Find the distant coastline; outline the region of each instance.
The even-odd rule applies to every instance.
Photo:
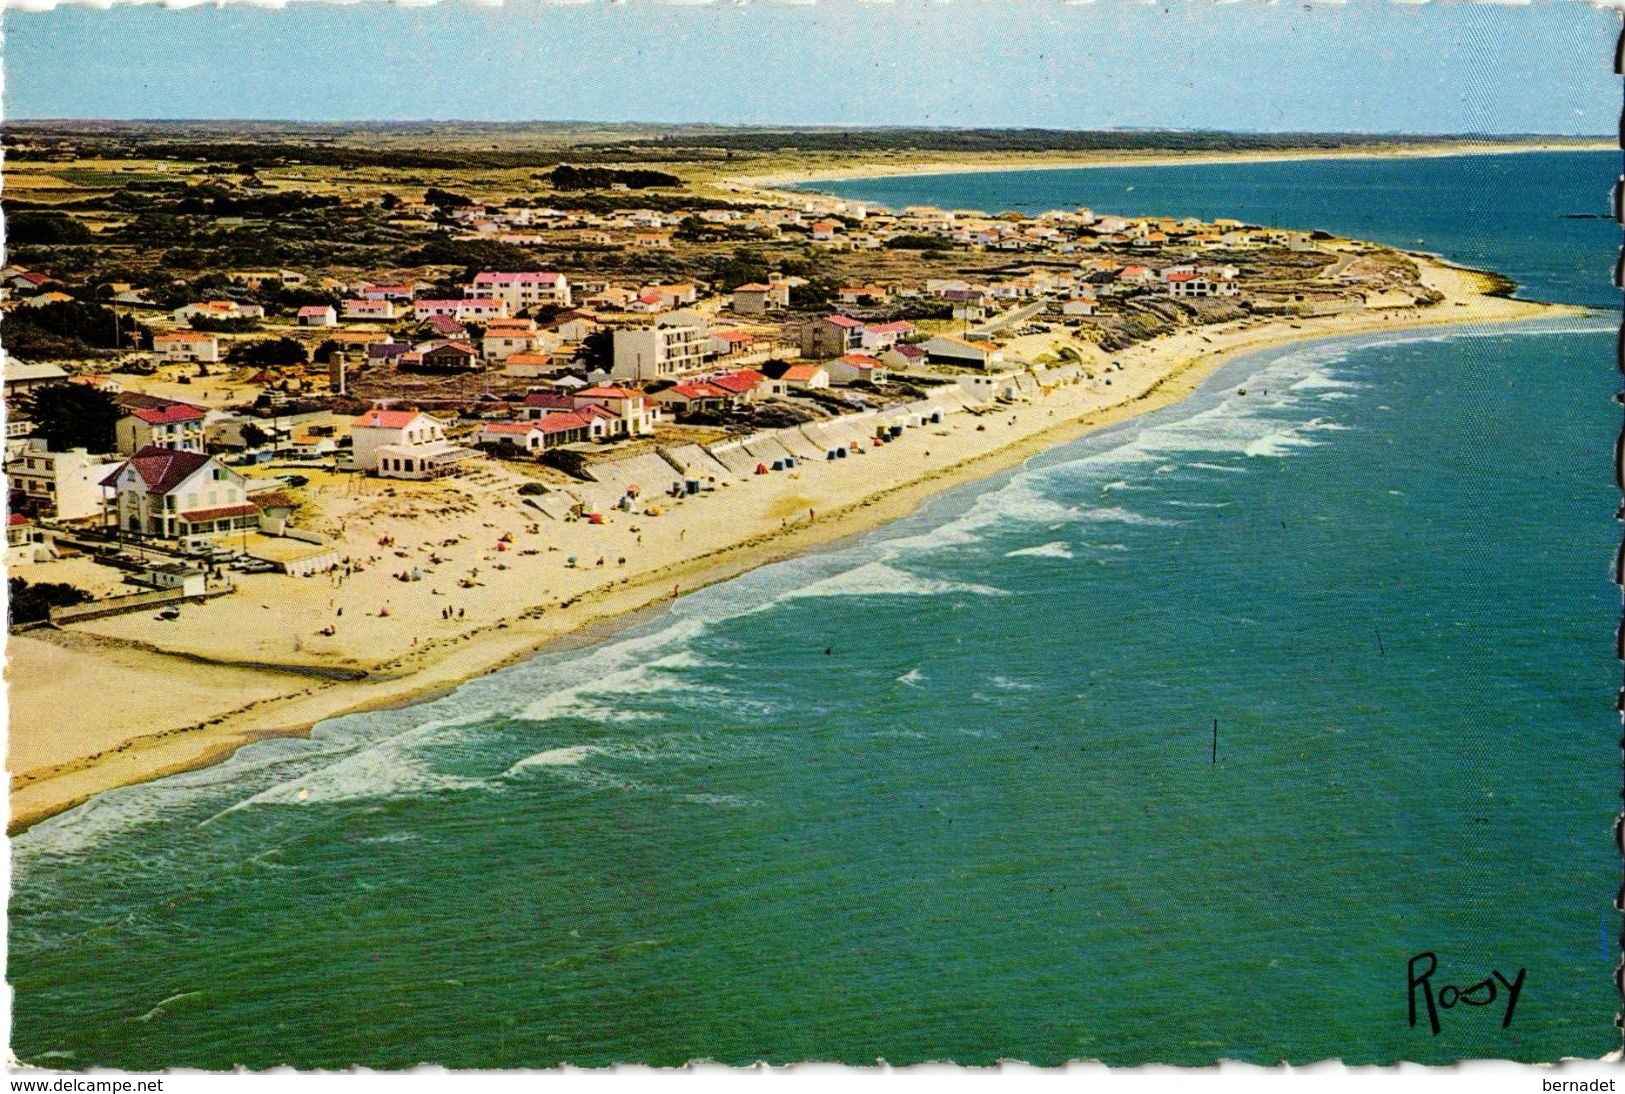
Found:
[[[802,189],[822,183],[899,177],[1101,168],[1160,167],[1344,159],[1432,158],[1551,152],[1617,151],[1617,145],[1607,141],[1576,138],[1545,141],[1468,142],[1318,149],[1253,150],[1180,153],[1164,151],[1133,152],[1107,151],[1092,153],[991,153],[984,155],[960,153],[888,154],[878,159],[860,154],[857,161],[802,171],[776,170],[761,174],[729,174],[715,183],[721,189],[777,191]]]

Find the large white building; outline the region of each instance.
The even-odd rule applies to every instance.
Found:
[[[413,410],[389,410],[376,408],[353,420],[351,431],[353,463],[356,469],[375,473],[381,477],[421,479],[446,474],[456,463],[476,453],[448,441],[443,422],[429,415]]]
[[[110,455],[95,455],[80,447],[59,453],[48,451],[43,439],[36,439],[19,455],[6,464],[6,474],[12,489],[22,492],[40,514],[62,520],[76,520],[94,517],[101,514],[104,494],[101,483],[120,462]]]
[[[465,291],[470,298],[499,299],[506,303],[510,314],[515,314],[524,309],[540,305],[567,307],[571,304],[570,286],[564,275],[556,272],[506,272],[484,271],[477,274]]]
[[[709,345],[709,331],[697,326],[657,326],[643,329],[621,329],[614,332],[612,377],[622,381],[643,382],[671,378],[703,370]]]

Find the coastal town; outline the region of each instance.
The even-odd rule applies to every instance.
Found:
[[[1170,400],[1232,353],[1268,342],[1379,326],[1532,315],[1490,276],[1316,230],[1076,208],[1039,212],[898,208],[723,178],[694,179],[643,168],[569,168],[497,182],[319,171],[294,159],[255,165],[169,157],[88,159],[86,150],[38,139],[9,149],[10,264],[2,270],[15,815],[25,824],[109,785],[197,763],[259,733],[303,728],[319,717],[420,691],[522,655],[543,642],[903,511],[959,476],[986,473],[1048,442]],[[66,688],[106,698],[42,727]]]

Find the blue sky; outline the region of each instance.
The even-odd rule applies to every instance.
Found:
[[[174,10],[143,6],[4,14],[5,113],[12,118],[246,118],[302,120],[541,120],[1054,127],[1165,127],[1276,131],[1607,133],[1617,118],[1621,88],[1609,65],[1618,18],[1573,0],[1532,4],[1242,3],[1021,0],[774,3],[548,5],[528,0],[492,7],[455,3],[406,8],[366,0],[344,6],[299,2],[280,10],[231,5]]]

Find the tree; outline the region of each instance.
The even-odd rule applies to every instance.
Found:
[[[264,339],[236,345],[228,352],[227,359],[230,363],[259,367],[297,363],[306,363],[308,359],[304,344],[292,338],[282,337],[274,339]]]
[[[11,577],[8,583],[10,622],[14,624],[47,620],[52,607],[73,605],[91,600],[93,596],[84,590],[66,583],[31,583],[21,577]]]
[[[770,270],[761,255],[741,247],[729,258],[722,260],[713,268],[712,279],[718,282],[724,290],[730,291],[742,284],[767,281]]]
[[[431,187],[426,190],[425,197],[425,202],[443,209],[462,206],[468,206],[474,204],[468,197],[435,187]]]
[[[589,334],[581,342],[582,357],[593,366],[608,367],[613,359],[613,335],[611,330],[603,329]]]
[[[381,195],[380,204],[383,209],[388,210],[398,209],[403,203],[400,197],[392,192],[385,192]]]
[[[63,451],[74,448],[84,448],[94,453],[111,452],[115,445],[115,424],[123,413],[112,396],[98,389],[78,384],[54,384],[36,389],[30,396],[31,408],[28,414],[52,451]]]
[[[242,427],[240,434],[244,443],[247,448],[258,448],[264,445],[272,439],[272,435],[254,423],[247,423]]]
[[[32,244],[44,245],[84,244],[92,241],[93,235],[85,225],[61,213],[20,211],[11,215],[7,221],[8,242],[13,246]]]
[[[191,330],[202,332],[229,333],[241,333],[258,330],[260,325],[256,318],[246,316],[240,317],[216,317],[195,314],[189,318],[188,325]]]

